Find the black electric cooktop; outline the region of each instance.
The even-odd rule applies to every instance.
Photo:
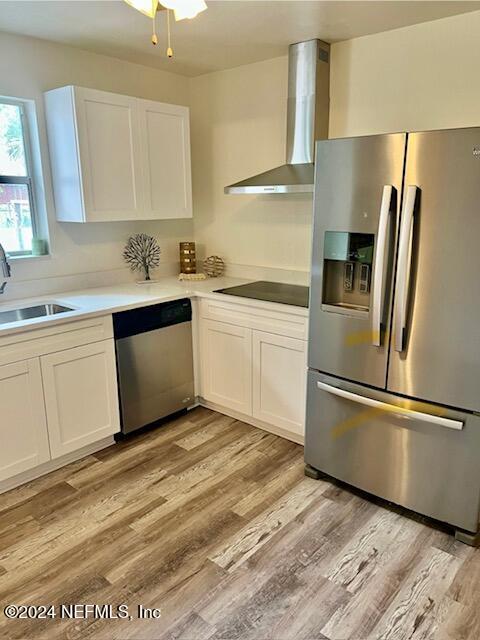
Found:
[[[309,287],[304,286],[264,281],[258,281],[241,285],[220,289],[215,292],[241,297],[291,305],[308,308],[309,296]]]

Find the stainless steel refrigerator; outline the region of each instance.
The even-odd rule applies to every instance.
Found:
[[[461,129],[328,140],[317,143],[316,159],[314,231],[310,307],[308,391],[305,452],[306,472],[314,476],[318,471],[417,512],[455,526],[457,538],[471,544],[478,542],[480,495],[480,128]]]

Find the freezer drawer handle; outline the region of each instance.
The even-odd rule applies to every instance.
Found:
[[[375,254],[373,274],[372,311],[372,344],[375,346],[381,346],[382,298],[384,274],[384,263],[387,240],[388,220],[391,208],[392,198],[394,189],[392,185],[384,185],[380,209],[377,237],[377,244]]]
[[[404,408],[379,401],[344,390],[322,382],[317,382],[317,387],[322,390],[350,401],[381,410],[389,413],[393,413],[409,419],[421,421],[456,430],[462,430],[464,425],[462,421],[453,420],[433,415]]]
[[[395,350],[401,353],[404,349],[407,311],[408,294],[410,281],[410,275],[412,256],[414,217],[415,205],[418,187],[414,185],[409,185],[407,189],[401,223],[400,234],[398,264],[398,287],[396,296],[395,313]]]

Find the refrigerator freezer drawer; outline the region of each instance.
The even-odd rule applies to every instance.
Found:
[[[313,467],[329,475],[370,493],[412,510],[471,532],[478,531],[480,498],[480,416],[444,409],[434,405],[406,400],[392,394],[374,390],[309,371],[305,452],[305,461]]]

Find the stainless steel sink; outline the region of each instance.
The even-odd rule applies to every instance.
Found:
[[[47,303],[39,305],[5,311],[0,311],[0,325],[14,322],[42,317],[55,315],[71,311],[74,309],[55,303]]]

